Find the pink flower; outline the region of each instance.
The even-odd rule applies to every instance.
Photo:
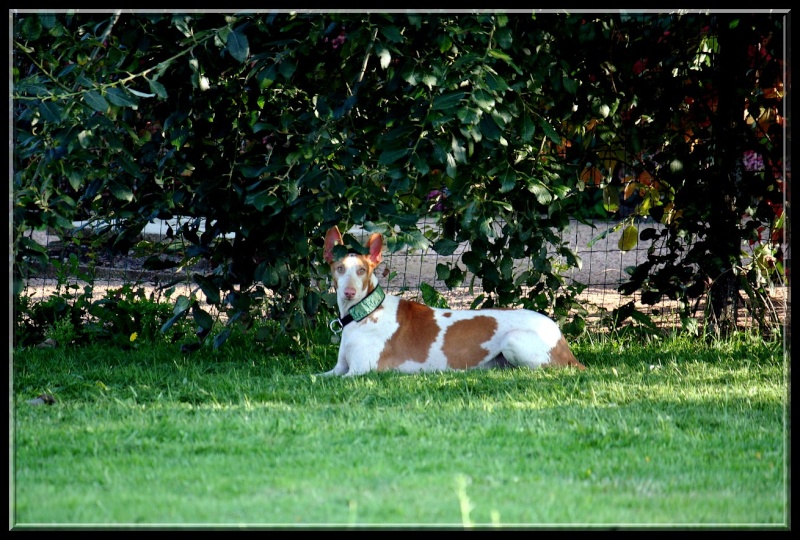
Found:
[[[752,150],[748,150],[744,152],[743,159],[745,170],[750,171],[764,171],[764,166],[763,159],[761,155]]]
[[[446,210],[446,206],[445,202],[449,192],[448,188],[444,188],[441,190],[436,189],[429,192],[425,197],[425,201],[433,201],[434,205],[432,206],[430,211],[435,212],[442,212]]]
[[[342,29],[342,30],[338,36],[331,41],[332,49],[336,49],[346,41],[346,34],[344,29]]]

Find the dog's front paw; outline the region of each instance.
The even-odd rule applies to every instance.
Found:
[[[347,367],[342,368],[337,366],[332,369],[326,372],[315,374],[318,376],[326,377],[346,375],[349,372]]]

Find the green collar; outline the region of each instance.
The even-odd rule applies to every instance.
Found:
[[[349,309],[347,315],[341,318],[334,319],[329,325],[332,331],[336,333],[341,332],[344,326],[353,321],[357,322],[365,318],[379,308],[385,298],[385,293],[379,284],[374,290],[357,304]],[[333,326],[338,322],[340,326],[338,332]]]
[[[379,284],[373,291],[348,311],[349,315],[357,322],[365,318],[377,309],[382,303],[385,298],[385,293]]]

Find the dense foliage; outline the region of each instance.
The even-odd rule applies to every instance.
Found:
[[[628,227],[636,216],[646,216],[667,226],[645,229],[639,239],[626,228],[621,249],[629,249],[640,240],[652,244],[648,261],[632,271],[624,292],[640,291],[645,302],[655,304],[664,296],[683,301],[685,316],[692,316],[692,301],[710,295],[715,317],[731,326],[740,289],[757,305],[779,261],[761,233],[782,217],[784,153],[781,116],[783,14],[524,14],[236,13],[67,13],[17,13],[13,27],[14,205],[15,292],[20,295],[29,270],[50,263],[45,250],[24,234],[32,228],[50,227],[72,242],[82,241],[73,230],[73,220],[97,220],[104,248],[126,252],[134,246],[154,248],[146,264],[153,269],[188,267],[201,259],[209,270],[191,274],[192,283],[234,323],[248,324],[257,309],[292,329],[325,307],[325,268],[320,263],[322,231],[334,224],[358,225],[387,235],[389,248],[432,246],[439,254],[449,255],[461,241],[471,244],[458,265],[437,267],[438,276],[451,286],[462,283],[468,271],[481,278],[485,293],[478,305],[519,305],[553,314],[570,332],[582,329],[581,311],[574,301],[581,284],[565,285],[561,270],[581,263],[557,234],[571,218],[625,217],[617,226]],[[140,232],[151,219],[191,218],[170,235],[182,246],[173,258],[169,246],[140,243]],[[179,297],[173,321],[191,313],[204,340],[214,323],[207,306],[193,298]],[[423,216],[434,216],[440,228],[421,234],[416,225]],[[751,260],[741,252],[743,239],[761,248]],[[512,262],[530,259],[530,269],[514,276]],[[227,338],[226,330],[213,338],[217,346]]]

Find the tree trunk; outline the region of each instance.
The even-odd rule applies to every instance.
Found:
[[[708,219],[709,225],[708,240],[713,252],[706,270],[713,283],[709,291],[710,313],[709,326],[713,333],[725,336],[736,329],[739,293],[738,278],[736,271],[741,259],[741,215],[738,186],[742,176],[742,158],[748,127],[742,118],[745,105],[744,96],[738,92],[749,87],[746,73],[747,67],[748,39],[744,14],[732,15],[719,15],[719,54],[716,64],[716,79],[713,86],[718,90],[717,112],[714,130],[716,142],[715,162],[709,171],[709,180],[712,193],[717,197]],[[740,19],[739,24],[729,24],[736,18]]]

